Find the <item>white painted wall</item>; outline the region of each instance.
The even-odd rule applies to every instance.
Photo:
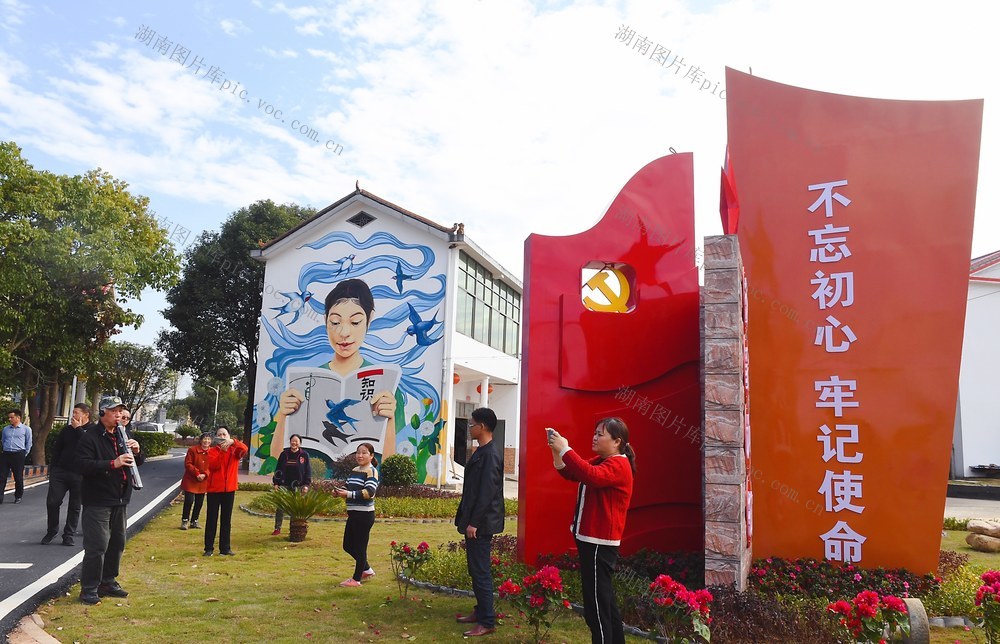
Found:
[[[965,476],[976,476],[969,468],[976,465],[1000,464],[1000,283],[970,282],[960,379],[960,403],[961,447],[964,464]],[[1000,264],[977,273],[977,277],[1000,278]]]

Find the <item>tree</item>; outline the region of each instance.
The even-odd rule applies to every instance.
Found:
[[[264,242],[281,235],[314,214],[313,209],[290,204],[278,205],[266,199],[232,213],[219,232],[204,232],[186,252],[183,274],[178,284],[169,291],[167,298],[169,306],[163,313],[173,328],[161,333],[156,344],[164,353],[171,368],[191,373],[197,381],[230,383],[242,376],[248,384],[247,398],[242,414],[244,439],[248,441],[251,425],[259,325],[262,302],[264,266],[249,255]]]
[[[180,402],[175,402],[168,407],[167,412],[167,419],[178,421],[178,424],[183,424],[187,422],[190,416],[190,411],[187,405]]]
[[[107,344],[101,353],[100,364],[89,372],[88,382],[96,391],[113,392],[122,398],[123,404],[136,415],[146,404],[163,402],[172,392],[174,384],[174,372],[168,369],[164,358],[154,348],[125,342],[118,343],[114,342]]]
[[[216,391],[202,383],[194,382],[192,395],[179,401],[187,406],[190,411],[191,422],[205,430],[214,430],[214,425],[222,424],[221,419],[225,418],[227,427],[233,428],[239,425],[233,420],[240,418],[246,405],[246,400],[245,396],[225,383],[219,385],[218,408],[218,419],[215,415]]]
[[[66,176],[33,169],[14,142],[0,142],[0,312],[0,385],[20,391],[28,405],[34,436],[31,459],[34,464],[44,463],[44,444],[58,407],[60,389],[96,359],[103,345],[125,325],[139,326],[143,318],[125,306],[130,298],[137,298],[145,288],[163,289],[175,284],[180,264],[166,233],[148,211],[148,198],[128,193],[127,184],[98,169],[79,176]]]

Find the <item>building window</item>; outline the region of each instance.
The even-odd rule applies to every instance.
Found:
[[[457,328],[459,332],[505,353],[515,356],[519,355],[521,296],[512,286],[494,278],[486,268],[462,251],[459,258],[457,317]]]

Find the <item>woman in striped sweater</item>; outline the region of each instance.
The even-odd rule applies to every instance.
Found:
[[[369,443],[360,443],[355,455],[358,464],[348,477],[344,488],[335,489],[337,495],[346,499],[348,517],[344,534],[343,549],[356,560],[354,575],[339,585],[347,587],[356,587],[376,574],[369,565],[367,558],[367,546],[375,515],[374,500],[379,483],[379,475],[374,463],[374,447]]]

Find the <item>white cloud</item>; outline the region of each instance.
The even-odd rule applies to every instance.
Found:
[[[245,33],[249,33],[250,29],[241,21],[237,19],[223,19],[218,23],[223,32],[230,36],[236,36]]]
[[[300,55],[294,50],[290,49],[276,50],[269,47],[262,47],[261,50],[270,57],[279,59],[290,58],[296,58]]]

